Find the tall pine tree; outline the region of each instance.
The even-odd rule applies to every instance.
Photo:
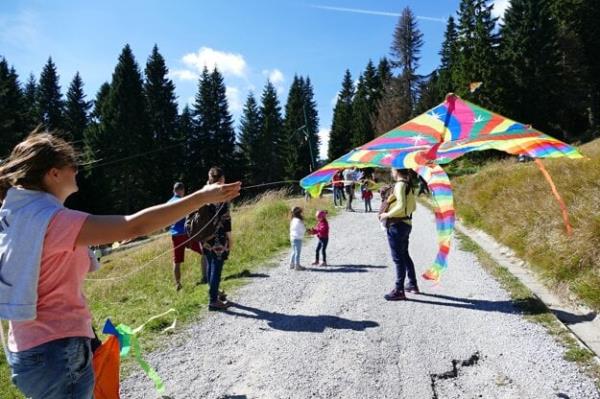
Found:
[[[358,81],[355,95],[352,104],[352,129],[351,134],[352,138],[351,143],[352,148],[360,146],[373,139],[374,137],[374,130],[371,118],[371,104],[369,100],[369,89],[362,74]]]
[[[41,73],[37,94],[38,94],[37,102],[40,120],[48,130],[62,130],[64,127],[64,104],[63,97],[60,90],[59,79],[55,65],[50,56]]]
[[[318,119],[312,86],[308,77],[306,78],[295,76],[289,91],[288,98],[285,109],[284,129],[288,140],[287,146],[287,157],[285,170],[287,178],[296,180],[300,179],[315,169],[318,157]]]
[[[498,53],[498,36],[495,32],[497,18],[492,17],[493,4],[488,5],[486,0],[461,0],[458,13],[458,24],[457,28],[458,38],[456,44],[459,51],[456,62],[452,67],[452,80],[454,84],[456,93],[480,105],[493,108],[498,110],[500,105],[499,78],[501,76]],[[482,82],[481,86],[472,94],[469,89],[469,84],[475,82]]]
[[[350,71],[346,70],[342,83],[342,87],[338,95],[333,114],[333,119],[330,133],[328,153],[329,160],[332,161],[338,158],[347,152],[352,148],[352,138],[351,134],[352,130],[352,103],[354,95],[354,86]]]
[[[439,72],[437,82],[437,91],[443,96],[455,90],[455,85],[453,81],[452,71],[457,61],[458,53],[457,41],[458,37],[457,30],[454,18],[450,16],[447,21],[446,29],[444,34],[444,38],[439,55],[440,55],[440,65],[438,69]],[[443,99],[437,99],[441,101]]]
[[[395,28],[391,49],[392,63],[395,67],[401,68],[399,77],[403,92],[408,93],[406,100],[409,107],[413,109],[417,101],[419,82],[420,78],[417,72],[419,65],[421,47],[423,46],[423,35],[418,28],[416,18],[410,8],[406,7],[403,11]]]
[[[243,170],[242,176],[246,185],[253,185],[260,182],[256,178],[256,174],[260,168],[257,162],[263,149],[260,142],[262,126],[261,115],[258,105],[253,93],[250,93],[247,98],[242,113],[240,123],[239,144]]]
[[[107,181],[107,193],[117,211],[128,213],[143,206],[156,202],[157,198],[153,198],[154,176],[149,171],[153,162],[154,153],[143,156],[136,156],[154,150],[149,127],[141,73],[130,46],[126,45],[122,51],[114,71],[109,93],[102,108],[101,137],[98,144],[102,172]]]
[[[23,92],[24,121],[25,131],[30,132],[34,130],[38,126],[40,122],[39,118],[39,114],[37,106],[37,82],[35,76],[32,74],[30,74],[28,80],[25,85]]]
[[[559,125],[557,112],[562,109],[563,95],[563,81],[560,66],[560,56],[558,40],[558,28],[545,0],[512,0],[504,16],[504,23],[501,30],[502,38],[501,56],[505,71],[504,102],[504,109],[514,119],[528,123],[539,129],[549,133],[556,133]]]
[[[22,139],[25,134],[24,118],[22,106],[23,100],[23,96],[18,79],[18,76],[13,67],[9,68],[7,61],[3,58],[0,58],[0,160],[8,155],[14,146]]]
[[[156,154],[153,166],[153,172],[155,179],[154,194],[158,197],[163,193],[169,193],[169,189],[183,166],[183,143],[176,140],[178,114],[175,91],[175,86],[172,80],[168,78],[168,69],[164,59],[155,44],[147,61],[145,71],[144,92],[148,114],[149,130],[155,144],[165,150]]]
[[[89,111],[92,105],[91,103],[85,100],[85,95],[83,89],[83,82],[78,71],[74,77],[69,87],[67,94],[67,98],[64,117],[64,125],[65,137],[74,142],[76,147],[79,148],[83,147],[84,132],[88,125],[89,121]]]
[[[260,133],[258,141],[258,147],[253,156],[258,168],[254,170],[256,181],[261,183],[272,182],[282,179],[284,175],[285,150],[286,150],[284,138],[284,127],[281,112],[281,107],[276,90],[271,82],[267,80],[261,96],[261,104],[259,109],[260,115]]]

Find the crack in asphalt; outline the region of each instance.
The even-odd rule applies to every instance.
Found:
[[[452,359],[452,369],[446,372],[437,374],[430,374],[431,381],[432,395],[432,399],[439,399],[436,388],[436,381],[441,380],[453,379],[458,377],[459,368],[475,366],[477,364],[481,357],[478,351],[465,360]]]

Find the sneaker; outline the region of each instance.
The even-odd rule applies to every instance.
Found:
[[[420,294],[420,291],[417,285],[415,284],[410,284],[406,286],[405,287],[405,291],[408,292],[415,294]]]
[[[316,261],[314,262],[310,265],[315,266],[319,265],[319,261]]]
[[[296,266],[292,263],[290,263],[289,267],[290,265],[290,269],[294,269],[295,267]]]
[[[383,296],[388,301],[397,301],[406,300],[406,296],[405,296],[404,292],[397,289],[394,289],[389,293]]]
[[[218,299],[223,302],[225,302],[227,299],[227,294],[222,290],[220,290],[218,295]]]
[[[210,311],[215,311],[224,310],[231,306],[231,304],[227,302],[224,302],[218,299],[215,301],[210,303],[209,306],[208,305]]]
[[[300,265],[296,265],[295,268],[295,270],[300,271],[305,271],[306,269],[306,268]]]
[[[324,267],[327,266],[329,265],[325,262],[323,262],[319,265]]]

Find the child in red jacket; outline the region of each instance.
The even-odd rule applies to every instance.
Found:
[[[370,212],[372,212],[371,201],[373,197],[373,193],[372,192],[369,188],[368,183],[364,183],[362,189],[361,187],[362,198],[364,201],[365,209],[365,213]]]
[[[316,235],[318,239],[318,244],[316,250],[316,260],[312,265],[319,265],[319,253],[322,249],[322,257],[323,261],[320,266],[327,266],[326,255],[326,250],[328,242],[329,236],[329,226],[328,222],[326,218],[327,212],[324,210],[319,210],[316,214],[317,222],[316,226],[309,230],[309,233]]]

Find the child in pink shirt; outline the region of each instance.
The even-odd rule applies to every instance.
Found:
[[[327,211],[323,210],[319,210],[316,214],[317,222],[316,226],[309,230],[310,233],[316,235],[318,240],[318,244],[316,250],[316,255],[315,262],[312,263],[312,265],[319,265],[319,257],[321,251],[323,261],[320,266],[327,266],[326,253],[326,249],[328,244],[329,236],[329,225],[327,219],[326,220]]]

